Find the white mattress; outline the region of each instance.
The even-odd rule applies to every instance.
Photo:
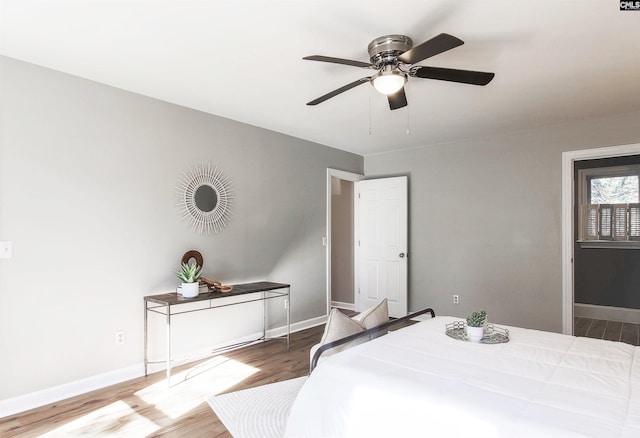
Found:
[[[463,437],[640,437],[640,348],[620,343],[510,327],[510,343],[496,345],[476,344],[453,339],[445,335],[445,324],[456,320],[449,317],[436,317],[352,348],[327,358],[314,370],[294,402],[287,426],[285,437]]]

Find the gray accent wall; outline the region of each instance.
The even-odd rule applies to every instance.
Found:
[[[363,157],[171,104],[7,58],[0,58],[0,239],[13,241],[13,258],[0,261],[0,401],[25,394],[133,366],[140,371],[143,357],[143,296],[175,290],[178,281],[173,274],[184,252],[194,248],[204,255],[204,273],[227,284],[263,280],[291,283],[291,315],[294,323],[326,315],[325,260],[326,176],[328,167],[362,174]],[[217,165],[233,183],[232,220],[221,234],[199,235],[181,222],[176,205],[176,180],[191,167],[200,163]],[[176,349],[199,349],[257,332],[262,318],[256,309],[230,310],[208,315],[197,314],[175,322]],[[160,321],[156,335],[160,348],[154,351],[155,359],[163,359],[164,332]],[[115,332],[126,332],[126,345],[115,346]],[[273,312],[283,315],[281,302]]]
[[[463,317],[475,310],[487,310],[491,322],[562,332],[562,291],[561,168],[562,152],[600,147],[640,143],[640,111],[603,118],[597,118],[480,138],[463,140],[404,151],[365,156],[365,174],[367,178],[403,175],[409,175],[409,239],[409,308],[414,311],[426,307],[433,307],[437,314]],[[452,304],[452,294],[460,295],[460,305]]]

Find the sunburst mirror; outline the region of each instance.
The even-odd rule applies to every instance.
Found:
[[[192,228],[201,233],[220,232],[230,220],[231,188],[230,180],[224,176],[221,170],[214,166],[201,164],[201,166],[196,165],[187,172],[183,172],[183,177],[178,179],[178,184],[177,188],[179,200],[178,206],[180,213]]]

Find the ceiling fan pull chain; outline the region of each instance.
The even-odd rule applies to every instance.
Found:
[[[406,135],[409,135],[410,133],[410,122],[409,113],[409,109],[407,106],[406,115],[407,113],[406,126]]]
[[[409,110],[410,112],[409,106],[406,106],[406,135],[409,135],[410,133],[410,123]],[[405,84],[405,89],[409,88],[406,85]]]
[[[371,100],[372,89],[370,88],[369,88],[369,92],[368,96],[369,102],[369,112],[368,116],[369,128],[369,134],[371,137],[372,133],[372,124],[371,120],[372,120]]]

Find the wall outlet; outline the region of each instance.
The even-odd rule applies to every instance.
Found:
[[[0,258],[8,259],[12,258],[12,241],[0,241]]]
[[[115,341],[116,345],[124,345],[126,342],[125,332],[123,331],[117,331],[115,335]]]
[[[453,303],[455,304],[459,304],[460,300],[459,302],[459,295],[455,295],[454,293],[453,298]]]
[[[289,302],[286,298],[284,301],[284,308],[287,309],[289,308]]]

